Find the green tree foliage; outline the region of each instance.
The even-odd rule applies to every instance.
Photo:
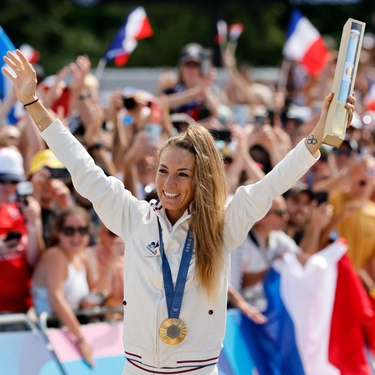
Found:
[[[141,41],[131,56],[127,66],[132,67],[138,66],[142,67],[175,66],[181,49],[186,43],[194,41],[200,43],[206,47],[214,47],[215,22],[220,17],[226,20],[228,24],[239,22],[244,23],[245,29],[238,43],[237,56],[239,62],[248,62],[255,66],[274,66],[280,64],[282,57],[281,53],[292,7],[287,0],[274,1],[268,0],[242,1],[238,0],[162,1],[155,0],[142,2],[155,33],[152,37]],[[132,1],[100,1],[97,5],[90,7],[80,7],[71,0],[2,0],[0,4],[0,24],[16,46],[26,43],[32,46],[42,54],[40,62],[48,74],[52,74],[71,61],[78,55],[87,53],[96,67],[132,7],[141,3]],[[301,6],[300,9],[318,29],[324,35],[331,35],[338,45],[340,39],[342,28],[348,17],[356,18],[367,23],[371,29],[371,16],[374,8],[373,0],[362,0],[361,4],[341,6],[337,5]],[[114,66],[111,62],[106,66]]]

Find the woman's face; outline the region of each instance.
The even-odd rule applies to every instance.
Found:
[[[193,199],[194,195],[193,180],[195,165],[195,156],[188,151],[180,148],[166,148],[161,153],[156,178],[156,187],[158,196],[163,206],[172,225],[181,217]]]
[[[200,65],[198,62],[192,61],[188,61],[180,67],[181,71],[181,76],[182,80],[187,88],[190,88],[196,85],[200,82],[201,78],[200,73]]]
[[[102,226],[99,234],[100,238],[100,242],[103,247],[107,250],[109,254],[111,253],[116,256],[119,256],[124,254],[124,243],[122,239],[118,236],[112,232],[107,229],[103,224]]]
[[[58,234],[60,245],[63,250],[71,253],[79,251],[87,247],[89,242],[89,228],[86,219],[83,215],[79,214],[74,214],[67,217],[64,224],[62,230]]]
[[[16,193],[17,186],[17,182],[15,181],[0,181],[0,206],[9,202],[10,198]]]

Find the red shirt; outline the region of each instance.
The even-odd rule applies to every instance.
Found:
[[[14,313],[27,311],[32,304],[30,293],[31,279],[31,275],[30,268],[26,259],[26,251],[28,242],[25,218],[20,211],[16,202],[3,205],[0,208],[0,312],[10,312]],[[10,232],[15,232],[20,234],[20,238],[3,242]]]

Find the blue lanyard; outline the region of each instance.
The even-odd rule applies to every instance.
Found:
[[[164,250],[164,245],[162,237],[162,231],[160,223],[158,221],[160,244],[160,252],[162,256],[162,268],[164,284],[168,314],[168,318],[179,318],[188,271],[193,251],[193,237],[190,228],[189,228],[184,246],[183,252],[180,264],[175,289],[174,286],[170,266]]]

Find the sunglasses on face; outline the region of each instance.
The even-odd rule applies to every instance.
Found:
[[[338,156],[339,155],[347,155],[345,156],[350,157],[352,154],[352,150],[346,149],[348,150],[342,149],[333,149],[333,154]]]
[[[274,214],[280,217],[282,217],[288,214],[288,211],[286,210],[270,210],[269,212],[270,214]]]
[[[88,226],[80,227],[74,228],[76,227],[71,226],[67,226],[62,229],[62,233],[67,236],[73,236],[77,231],[81,236],[86,235],[89,233],[89,229]]]
[[[6,185],[9,184],[14,185],[18,184],[18,181],[0,181],[1,186],[2,185]]]

